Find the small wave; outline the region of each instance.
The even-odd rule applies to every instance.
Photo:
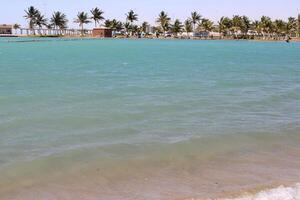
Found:
[[[251,195],[247,195],[236,198],[232,198],[220,199],[218,200],[300,200],[300,183],[299,183],[294,186],[290,187],[288,187],[280,186],[280,187],[263,191],[260,192],[256,194]]]

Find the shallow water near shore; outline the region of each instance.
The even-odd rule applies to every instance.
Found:
[[[300,43],[235,41],[144,40],[70,40],[50,39],[37,41],[18,42],[21,38],[1,39],[0,38],[0,199],[130,199],[180,199],[233,198],[238,197],[245,192],[257,192],[282,185],[291,186],[300,181]]]

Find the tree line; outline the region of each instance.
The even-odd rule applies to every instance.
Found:
[[[82,31],[84,31],[84,25],[94,22],[94,26],[98,27],[102,21],[105,27],[110,28],[116,31],[123,31],[131,35],[136,35],[142,33],[148,34],[150,26],[152,31],[165,36],[170,33],[176,36],[180,33],[210,32],[212,31],[221,33],[224,36],[230,36],[244,38],[248,38],[251,32],[264,37],[275,37],[295,35],[299,36],[300,32],[299,23],[300,25],[300,13],[297,18],[289,17],[287,21],[280,19],[273,20],[269,17],[263,15],[260,20],[252,20],[246,16],[235,15],[231,18],[222,16],[216,25],[212,20],[203,17],[197,12],[192,12],[189,18],[182,22],[178,19],[172,20],[165,11],[161,11],[156,19],[157,26],[152,26],[147,22],[143,22],[139,26],[135,22],[139,21],[138,14],[131,10],[126,14],[126,21],[124,22],[114,19],[105,19],[103,11],[97,7],[92,9],[91,9],[89,13],[85,12],[78,12],[74,22],[78,24]],[[29,29],[41,29],[44,27],[48,29],[56,29],[61,31],[67,29],[69,20],[65,14],[59,11],[54,12],[49,20],[37,9],[31,5],[25,12],[25,17],[28,21],[28,25]],[[19,24],[14,26],[15,29],[19,28]]]

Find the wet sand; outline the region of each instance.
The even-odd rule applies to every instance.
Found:
[[[151,150],[146,147],[136,147],[132,148],[122,147],[118,150],[126,153],[132,157],[113,159],[103,157],[99,159],[99,150],[90,150],[54,157],[50,159],[37,161],[34,165],[30,162],[15,169],[7,169],[5,179],[0,188],[1,199],[27,200],[31,199],[104,199],[108,200],[113,199],[161,199],[166,200],[189,199],[199,199],[232,198],[240,196],[246,193],[254,193],[271,188],[275,188],[281,185],[290,186],[300,181],[300,144],[298,135],[282,135],[275,138],[264,137],[256,138],[249,137],[241,138],[232,137],[227,139],[217,138],[206,140],[211,144],[203,149],[209,150],[209,154],[200,152],[201,148],[197,149],[197,145],[204,145],[203,140],[195,142],[175,145],[167,148],[159,147],[155,150]],[[110,148],[100,150],[110,152]],[[220,149],[211,150],[221,145]]]

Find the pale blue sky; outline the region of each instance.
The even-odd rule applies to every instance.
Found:
[[[286,18],[289,16],[296,16],[299,11],[300,13],[300,0],[0,0],[0,24],[5,23],[18,23],[24,26],[28,25],[23,17],[24,13],[24,9],[32,5],[40,9],[48,17],[50,17],[53,11],[61,11],[65,13],[71,23],[68,25],[71,27],[78,27],[72,23],[78,11],[87,11],[96,6],[102,9],[105,13],[105,18],[116,18],[123,21],[125,20],[125,13],[132,9],[138,13],[139,17],[139,23],[146,21],[153,23],[158,14],[161,10],[165,10],[173,19],[176,18],[183,20],[189,16],[191,11],[196,11],[200,12],[202,16],[212,19],[216,22],[222,16],[231,16],[235,14],[250,16],[253,19],[257,19],[263,15],[267,15],[273,18]]]

